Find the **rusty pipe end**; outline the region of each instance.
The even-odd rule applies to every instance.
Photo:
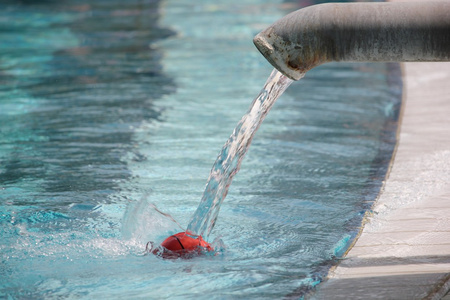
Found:
[[[284,47],[276,46],[276,45],[284,42],[280,41],[276,41],[282,39],[275,35],[267,35],[266,32],[262,32],[254,37],[253,42],[256,47],[260,52],[267,60],[274,67],[283,74],[289,78],[294,80],[298,80],[303,77],[307,70],[301,71],[297,68],[289,67],[289,57],[286,52]]]
[[[289,78],[293,80],[298,80],[305,76],[306,72],[324,62],[319,59],[318,60],[316,55],[310,55],[310,53],[305,53],[299,46],[294,44],[289,41],[285,41],[282,37],[278,35],[270,27],[254,37],[253,42],[256,47],[260,52],[276,69]]]
[[[330,61],[329,56],[329,51],[323,51],[325,47],[321,43],[322,41],[315,36],[311,31],[310,17],[309,16],[311,9],[305,8],[287,15],[276,22],[255,36],[253,40],[256,47],[261,53],[275,68],[286,76],[294,80],[298,80],[303,77],[306,72],[319,65]]]

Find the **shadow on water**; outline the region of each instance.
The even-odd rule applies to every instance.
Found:
[[[12,97],[20,91],[35,104],[32,109],[19,115],[5,115],[2,121],[11,127],[3,129],[3,133],[9,134],[7,147],[13,150],[2,158],[0,180],[4,186],[13,185],[25,181],[39,181],[39,191],[50,196],[69,194],[66,200],[71,203],[77,200],[72,193],[82,192],[86,198],[106,200],[106,196],[114,191],[118,180],[125,180],[130,174],[122,157],[129,152],[133,152],[133,130],[144,120],[160,121],[160,112],[153,107],[152,102],[175,89],[172,80],[163,75],[159,61],[162,53],[150,45],[173,34],[170,30],[157,27],[159,1],[128,1],[126,8],[118,1],[67,1],[35,1],[9,2],[0,6],[10,14],[16,14],[17,20],[0,24],[3,33],[9,36],[7,31],[20,36],[10,40],[19,44],[14,48],[7,47],[2,50],[4,59],[14,60],[10,68],[14,73],[3,67],[1,75],[2,91]],[[134,153],[136,160],[146,159],[141,154]]]

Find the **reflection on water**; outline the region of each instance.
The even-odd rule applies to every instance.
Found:
[[[152,45],[159,40],[171,36],[173,32],[158,25],[158,1],[110,1],[1,1],[0,6],[0,119],[1,124],[0,165],[0,251],[2,255],[0,270],[0,298],[8,294],[15,298],[40,298],[53,295],[58,291],[57,284],[45,287],[52,278],[62,279],[60,283],[64,287],[64,280],[97,269],[110,258],[130,253],[129,248],[119,241],[123,209],[117,206],[107,207],[106,203],[117,202],[114,196],[121,184],[131,176],[126,158],[141,162],[145,157],[135,151],[134,131],[143,122],[158,122],[162,112],[154,107],[154,101],[175,90],[174,82],[163,74],[160,59],[162,53]],[[60,296],[67,297],[92,293],[75,288],[80,292],[62,291]],[[105,260],[92,264],[94,257],[104,257]],[[100,271],[97,278],[109,275]]]
[[[6,137],[6,143],[15,145],[2,158],[1,181],[8,184],[39,178],[39,193],[47,195],[69,203],[77,200],[66,194],[75,191],[82,193],[87,197],[81,201],[99,198],[103,199],[116,188],[116,181],[126,179],[129,175],[123,156],[132,149],[133,128],[139,126],[142,120],[158,119],[160,112],[152,108],[152,102],[173,89],[173,82],[162,75],[159,61],[160,53],[149,46],[152,42],[170,35],[170,31],[157,27],[157,3],[153,1],[128,1],[125,9],[120,3],[96,1],[81,5],[80,1],[63,1],[37,4],[3,5],[4,16],[13,15],[13,20],[4,17],[2,38],[9,42],[2,47],[2,98],[9,102],[23,101],[22,112],[11,114],[7,107],[2,110],[2,132]],[[142,159],[137,153],[135,159]]]

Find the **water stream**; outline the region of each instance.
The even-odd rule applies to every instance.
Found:
[[[213,229],[217,219],[221,204],[225,198],[234,176],[239,170],[243,159],[249,148],[255,134],[266,116],[276,101],[290,85],[293,81],[274,69],[270,75],[261,91],[253,101],[249,109],[237,125],[232,134],[223,147],[218,156],[211,170],[201,201],[188,226],[187,231],[199,235],[207,237]]]

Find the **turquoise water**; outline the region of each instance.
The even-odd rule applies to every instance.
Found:
[[[48,0],[39,3],[8,1],[0,3],[0,123],[0,229],[0,297],[23,298],[200,298],[298,298],[317,283],[348,245],[360,225],[362,215],[375,199],[389,161],[395,137],[400,91],[397,66],[384,64],[328,64],[310,71],[302,80],[291,85],[275,105],[257,133],[223,204],[216,225],[208,238],[219,246],[219,255],[183,260],[167,261],[144,253],[146,241],[160,242],[169,235],[186,228],[199,203],[212,165],[220,149],[273,69],[251,44],[254,35],[296,6],[289,2],[257,1],[125,1]],[[151,204],[174,218],[179,224],[157,212]]]

